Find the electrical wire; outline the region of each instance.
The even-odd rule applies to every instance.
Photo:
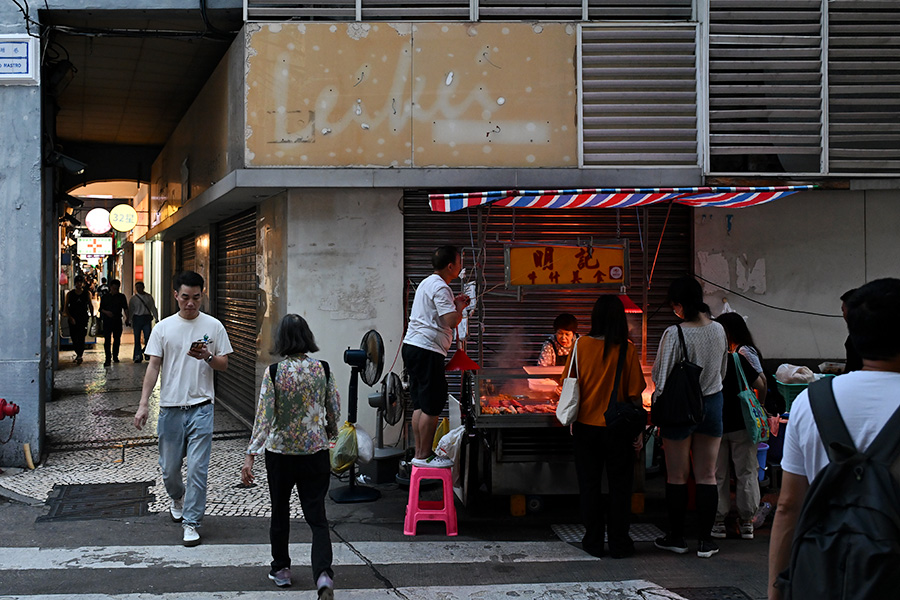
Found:
[[[696,278],[724,290],[730,294],[736,295],[749,301],[763,306],[772,309],[786,312],[831,318],[843,318],[842,315],[836,314],[828,314],[780,307],[768,304],[754,299],[704,278],[701,276],[694,274]]]

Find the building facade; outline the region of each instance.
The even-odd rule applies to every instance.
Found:
[[[900,8],[878,0],[752,2],[745,0],[558,1],[537,3],[473,2],[440,4],[340,0],[309,5],[247,0],[239,29],[154,160],[142,209],[148,214],[147,230],[129,240],[151,289],[165,297],[174,270],[192,267],[209,280],[209,310],[225,322],[236,348],[232,367],[217,383],[223,401],[245,418],[252,410],[261,370],[276,358],[267,353],[273,328],[284,314],[295,311],[308,319],[339,381],[350,376],[340,354],[373,328],[384,336],[387,370],[399,349],[410,288],[429,270],[421,256],[443,242],[487,250],[486,271],[497,267],[502,241],[626,237],[631,242],[631,293],[642,300],[645,313],[657,310],[670,278],[688,270],[702,277],[715,315],[728,303],[744,315],[767,356],[803,359],[842,357],[845,333],[838,296],[876,277],[895,276],[900,185],[900,44],[895,35]],[[34,236],[57,246],[52,200],[21,202],[42,196],[40,102],[34,86],[4,86],[0,97],[26,126],[0,134],[25,151],[7,159],[4,197],[17,220],[0,222],[0,245],[29,254],[15,273],[44,298],[39,313],[0,317],[0,336],[25,334],[26,348],[1,344],[0,370],[27,369],[35,382],[6,396],[24,409],[15,438],[41,448],[41,410],[52,383],[56,251],[36,252]],[[454,215],[430,214],[424,207],[427,192],[510,189],[640,188],[815,183],[819,189],[748,209],[674,208],[573,211],[564,215],[484,208]],[[554,314],[566,308],[585,316],[594,293],[512,296],[497,293],[482,323],[495,336],[493,352],[514,343],[526,357],[540,341]],[[645,356],[652,361],[654,341],[670,319],[665,310],[648,316]],[[5,27],[15,29],[16,12],[0,8]],[[3,462],[19,462],[18,449],[2,447]],[[374,412],[361,408],[359,423],[374,428]],[[74,2],[49,7],[79,9]]]

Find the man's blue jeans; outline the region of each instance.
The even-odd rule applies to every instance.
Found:
[[[214,405],[210,403],[202,406],[183,409],[179,407],[161,407],[157,427],[159,438],[159,464],[162,471],[166,491],[171,498],[184,500],[183,524],[198,526],[203,517],[206,505],[208,469],[213,431]],[[181,470],[185,457],[187,461],[187,480],[183,482]]]
[[[152,315],[134,315],[132,318],[132,325],[134,336],[134,342],[133,361],[139,361],[143,359],[143,352],[149,339],[151,331]],[[143,341],[140,339],[143,332]]]

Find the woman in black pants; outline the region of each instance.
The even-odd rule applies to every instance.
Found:
[[[604,555],[604,534],[607,529],[610,557],[625,558],[634,554],[634,544],[629,534],[634,458],[642,443],[642,436],[609,429],[604,415],[615,393],[615,402],[631,402],[639,406],[645,385],[641,367],[635,347],[627,338],[627,324],[623,304],[615,294],[602,295],[593,306],[590,332],[579,339],[568,360],[573,363],[571,373],[577,376],[581,399],[577,419],[573,426],[575,463],[580,495],[581,517],[586,529],[581,545],[586,552],[597,557]],[[606,469],[609,492],[608,499],[604,500],[601,494],[604,468]],[[619,386],[615,388],[616,372],[621,363]]]
[[[296,486],[305,519],[312,530],[312,568],[319,599],[333,600],[333,579],[331,542],[325,510],[325,499],[330,479],[329,440],[337,435],[340,412],[340,398],[327,364],[309,357],[308,353],[319,351],[305,319],[295,314],[289,314],[283,318],[276,332],[274,354],[285,356],[284,360],[266,370],[261,386],[252,435],[241,472],[243,484],[248,485],[255,479],[252,470],[255,456],[265,452],[266,471],[272,506],[270,538],[273,559],[268,577],[279,587],[291,586],[291,560],[288,549],[290,525],[290,496]]]

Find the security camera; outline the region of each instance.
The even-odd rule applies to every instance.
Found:
[[[79,175],[84,173],[87,165],[73,158],[64,155],[54,150],[49,157],[49,161],[52,165],[66,169],[70,173],[74,175]]]

